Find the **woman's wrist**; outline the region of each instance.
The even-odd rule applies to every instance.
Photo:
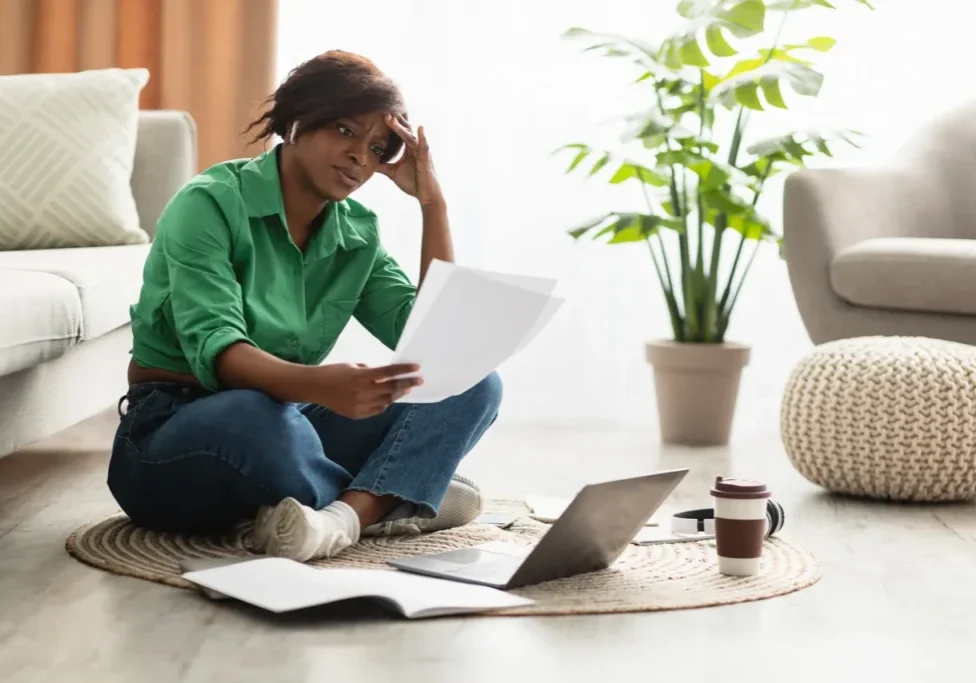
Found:
[[[422,200],[418,200],[422,213],[446,214],[447,210],[446,200],[442,196],[438,195],[438,196]]]

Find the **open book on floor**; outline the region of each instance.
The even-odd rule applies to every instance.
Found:
[[[313,607],[355,598],[370,598],[386,602],[409,619],[490,611],[533,604],[529,600],[491,588],[382,569],[320,569],[283,558],[259,557],[245,561],[213,562],[208,567],[185,572],[182,577],[206,590],[207,594],[236,599],[275,613],[280,613]]]

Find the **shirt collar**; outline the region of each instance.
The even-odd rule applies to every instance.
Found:
[[[241,186],[244,203],[249,217],[265,218],[278,215],[282,229],[286,226],[277,157],[280,144],[245,163],[241,170]],[[338,247],[347,251],[365,246],[368,242],[358,228],[358,221],[350,216],[347,202],[332,202],[326,208],[320,228],[312,237],[306,250],[306,258],[326,257],[332,255]]]

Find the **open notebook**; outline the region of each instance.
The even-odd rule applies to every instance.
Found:
[[[272,612],[281,613],[357,598],[370,598],[386,602],[409,619],[489,611],[532,604],[532,601],[496,589],[410,574],[392,570],[354,569],[319,569],[287,559],[274,557],[259,558],[183,573],[184,578],[221,597],[233,598]]]

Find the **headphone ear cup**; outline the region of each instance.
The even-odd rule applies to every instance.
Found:
[[[777,502],[771,499],[767,499],[767,518],[768,522],[766,538],[767,538],[779,532],[783,527],[785,520],[785,513],[783,507]]]

